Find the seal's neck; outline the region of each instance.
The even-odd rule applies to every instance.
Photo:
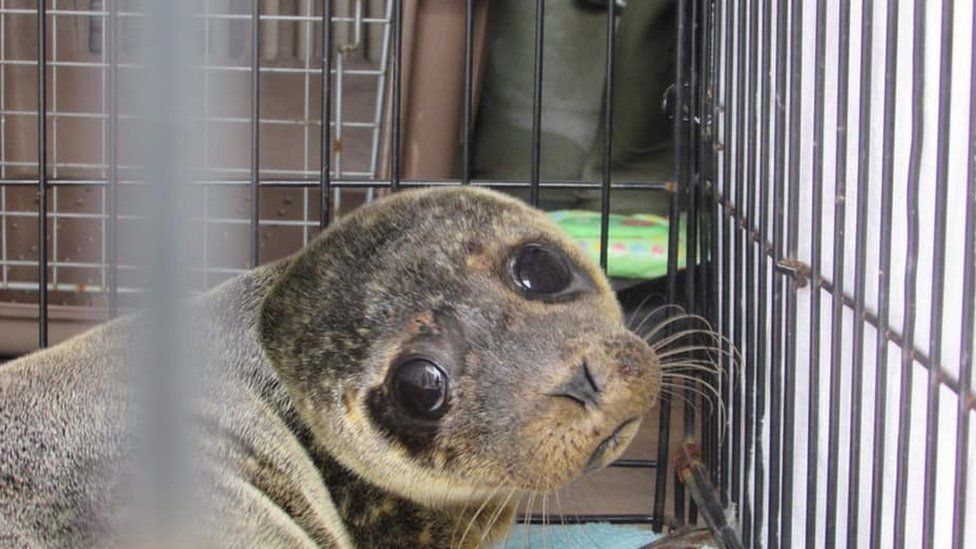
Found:
[[[514,519],[517,501],[513,498],[506,501],[504,497],[466,506],[427,507],[385,491],[361,478],[343,467],[322,448],[314,452],[314,458],[341,518],[357,546],[368,547],[469,547],[488,546],[504,537],[510,530]]]

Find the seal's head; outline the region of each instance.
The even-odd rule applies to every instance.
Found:
[[[457,188],[402,193],[365,207],[340,221],[294,258],[263,304],[260,327],[263,346],[320,444],[349,469],[387,490],[423,503],[471,502],[504,489],[546,490],[558,488],[587,470],[600,468],[619,456],[636,432],[641,418],[654,403],[661,387],[661,365],[649,346],[626,329],[614,294],[600,270],[546,216],[516,200],[489,191]]]

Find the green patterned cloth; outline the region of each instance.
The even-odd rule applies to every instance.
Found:
[[[667,275],[667,256],[669,224],[667,218],[649,214],[639,214],[627,215],[611,214],[609,226],[608,275],[615,278],[649,279]],[[549,212],[550,217],[579,244],[594,261],[598,261],[600,253],[600,225],[601,215],[597,212],[578,210],[562,210]],[[685,265],[683,230],[679,235],[678,258],[679,269]]]

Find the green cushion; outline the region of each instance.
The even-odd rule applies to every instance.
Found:
[[[665,217],[649,214],[637,214],[629,215],[611,214],[609,219],[608,244],[608,276],[618,278],[651,279],[667,275],[669,223]],[[599,261],[600,251],[601,215],[597,212],[578,210],[561,210],[549,212],[550,217],[568,233],[594,261]],[[679,233],[678,266],[682,269],[685,260],[683,230]]]

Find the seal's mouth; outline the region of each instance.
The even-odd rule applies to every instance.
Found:
[[[626,447],[632,439],[636,432],[639,425],[639,418],[635,417],[625,421],[619,426],[607,437],[601,441],[591,456],[584,470],[585,474],[606,466],[611,461],[617,457]]]

